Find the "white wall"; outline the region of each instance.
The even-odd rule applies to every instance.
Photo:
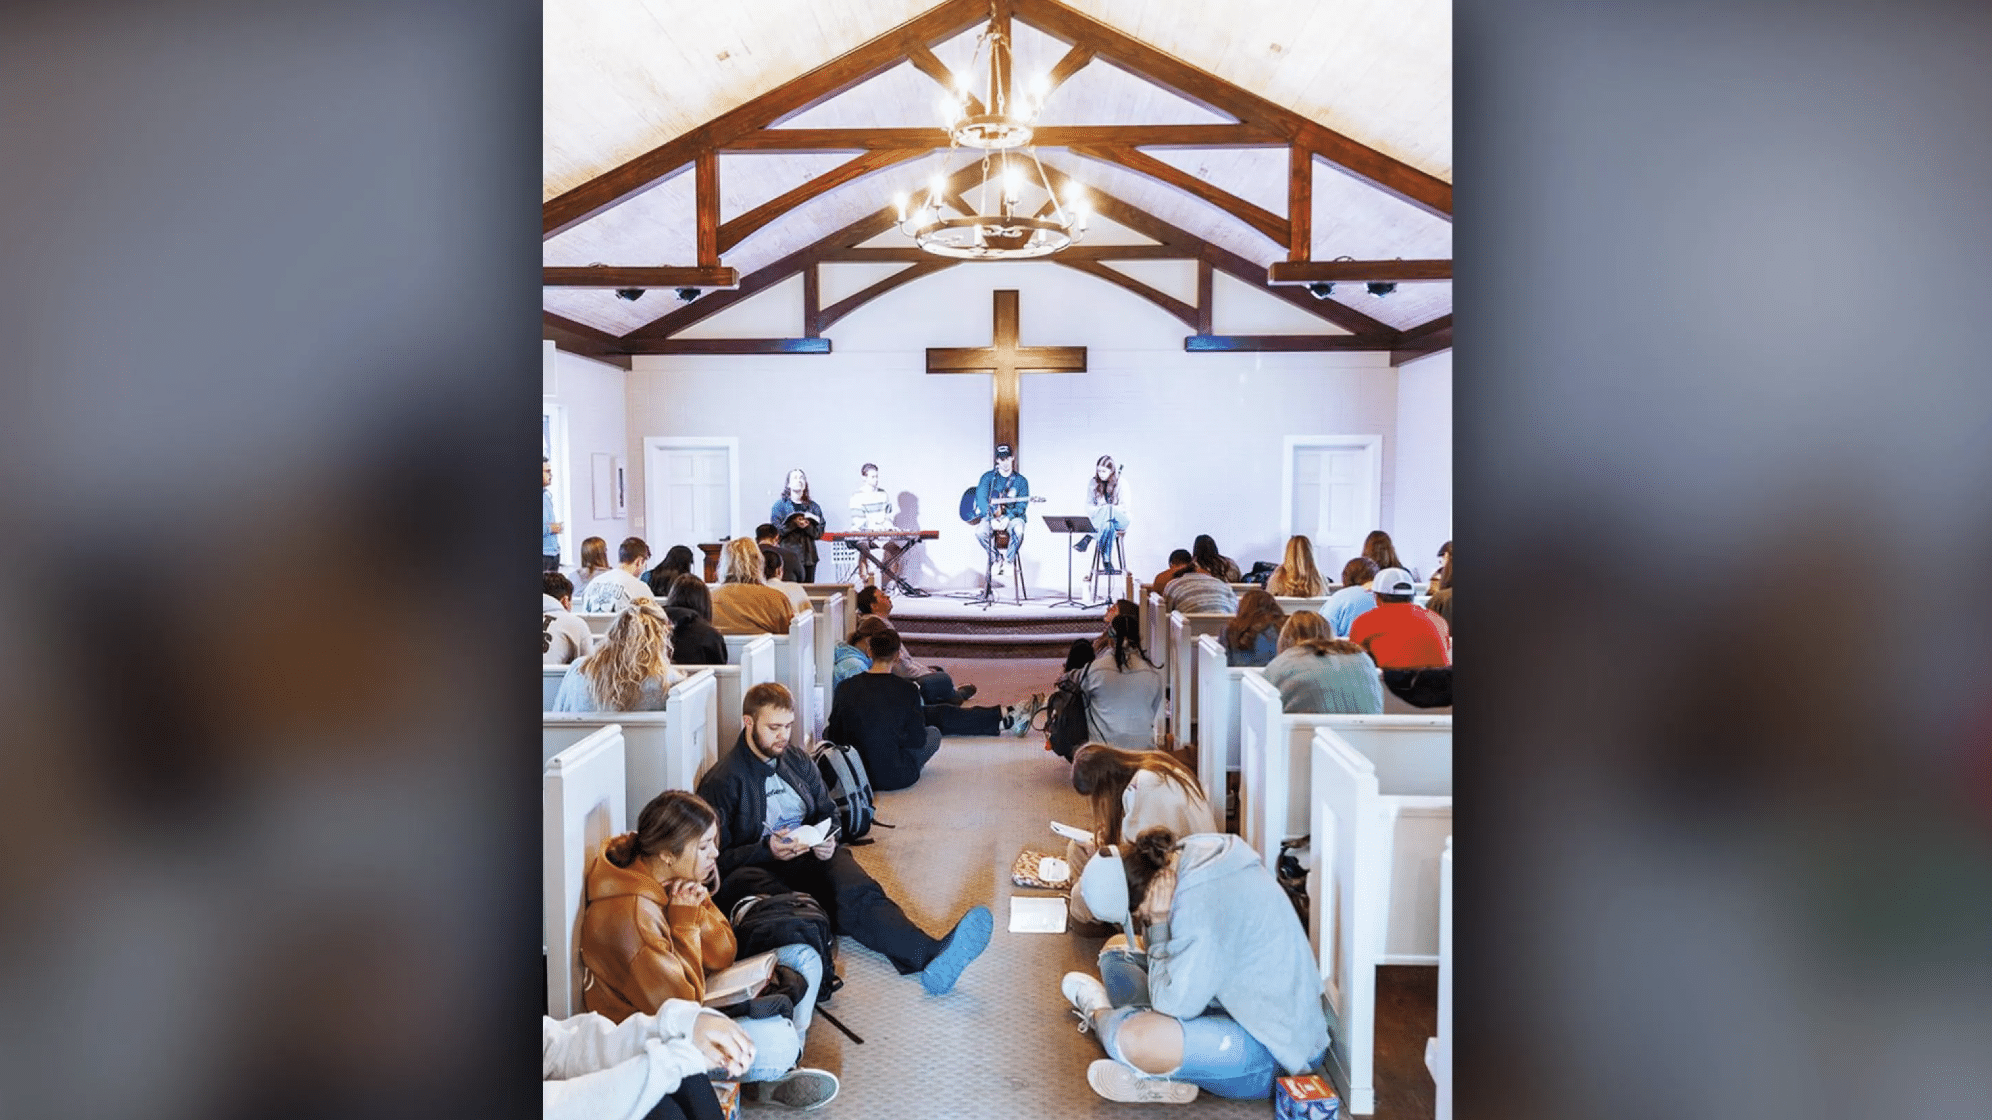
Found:
[[[943,538],[926,546],[916,581],[932,587],[964,587],[981,578],[981,552],[955,510],[960,496],[989,467],[992,442],[991,379],[986,375],[927,375],[925,347],[988,345],[994,288],[1019,288],[1024,345],[1087,345],[1089,372],[1024,377],[1019,465],[1036,491],[1054,498],[1033,512],[1083,514],[1082,482],[1102,452],[1125,461],[1136,522],[1129,538],[1130,567],[1145,577],[1161,568],[1169,551],[1208,531],[1240,564],[1279,557],[1281,438],[1289,434],[1381,434],[1384,438],[1381,492],[1386,529],[1398,519],[1398,474],[1408,469],[1449,480],[1449,372],[1444,429],[1430,407],[1413,410],[1421,451],[1399,452],[1399,376],[1383,354],[1188,354],[1181,349],[1187,326],[1127,292],[1052,263],[963,265],[903,287],[834,325],[830,356],[639,356],[627,381],[628,448],[639,466],[644,436],[736,436],[740,439],[742,524],[763,521],[789,467],[802,466],[837,528],[863,462],[872,460],[920,527],[940,529]],[[795,311],[771,291],[723,312],[728,335],[788,334]],[[1033,589],[1064,586],[1065,538],[1048,533],[1036,519],[1023,556]],[[1241,286],[1234,298],[1264,299],[1272,308],[1218,308],[1220,321],[1247,310],[1270,323],[1299,313]],[[1417,524],[1448,526],[1450,508],[1432,508],[1432,488],[1419,485]],[[631,530],[642,534],[643,483],[632,471]],[[653,551],[692,542],[651,540]],[[1424,458],[1441,451],[1446,460],[1435,467]]]
[[[1397,420],[1397,495],[1394,524],[1389,527],[1401,558],[1426,577],[1438,569],[1437,548],[1452,536],[1452,350],[1447,350],[1404,365],[1398,369]]]
[[[592,473],[592,454],[603,453],[623,459],[632,481],[640,472],[640,457],[629,454],[625,370],[560,350],[557,356],[545,402],[564,406],[568,434],[566,463],[554,463],[557,472],[564,472],[570,506],[566,532],[560,537],[566,564],[578,563],[580,541],[589,536],[602,536],[607,543],[611,563],[618,543],[633,532],[630,518],[595,518]]]

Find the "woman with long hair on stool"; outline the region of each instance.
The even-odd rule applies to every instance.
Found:
[[[1097,461],[1094,474],[1089,480],[1086,499],[1093,527],[1098,536],[1097,553],[1100,574],[1111,575],[1122,574],[1113,561],[1113,548],[1119,534],[1124,533],[1131,523],[1125,509],[1125,495],[1121,478],[1121,469],[1109,455],[1101,455]],[[1094,534],[1086,534],[1075,545],[1075,551],[1083,551],[1094,538]]]

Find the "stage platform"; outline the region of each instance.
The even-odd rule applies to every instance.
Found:
[[[1088,608],[1051,605],[1060,595],[1047,595],[1017,604],[1001,598],[986,606],[959,593],[934,593],[925,597],[894,597],[892,620],[911,652],[922,659],[953,658],[1062,658],[1074,638],[1094,638],[1103,628],[1104,605]]]

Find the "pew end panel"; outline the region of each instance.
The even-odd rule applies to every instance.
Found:
[[[1440,863],[1440,936],[1437,1033],[1427,1041],[1425,1064],[1435,1083],[1435,1120],[1452,1120],[1453,961],[1453,838],[1448,836]]]
[[[547,955],[547,1014],[561,1019],[580,1012],[581,980],[577,945],[587,863],[606,840],[627,830],[624,743],[619,725],[596,726],[544,762],[542,785],[543,933]]]

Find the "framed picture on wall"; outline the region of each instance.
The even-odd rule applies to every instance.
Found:
[[[626,465],[622,457],[618,456],[612,459],[613,495],[613,504],[612,515],[616,518],[627,518],[627,506]]]

